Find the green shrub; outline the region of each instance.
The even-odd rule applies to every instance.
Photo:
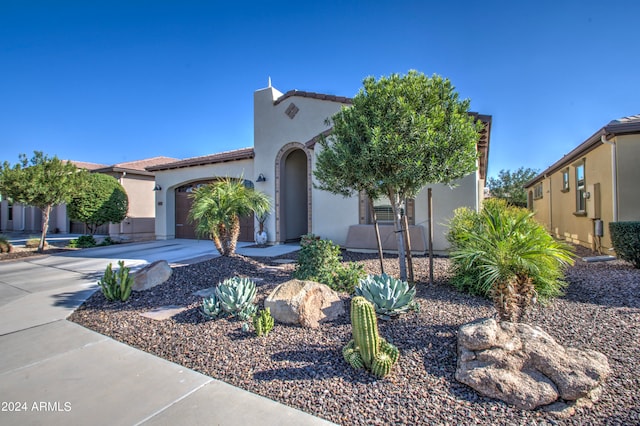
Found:
[[[613,248],[614,248],[618,257],[633,264],[635,268],[640,268],[640,222],[610,222],[609,227]]]
[[[68,246],[72,248],[88,248],[95,247],[97,244],[95,238],[91,235],[83,235],[75,239],[70,240]]]
[[[118,263],[119,268],[117,272],[113,272],[111,263],[109,263],[105,271],[105,273],[98,283],[105,297],[110,301],[126,301],[130,297],[134,280],[133,276],[129,274],[130,269],[124,266],[124,261],[120,260]]]
[[[311,280],[325,284],[337,291],[352,293],[360,278],[366,275],[364,269],[361,265],[354,263],[348,263],[346,266],[341,263],[342,259],[340,255],[340,247],[329,240],[325,240],[312,234],[307,234],[302,237],[296,268],[293,274],[294,278],[302,280]]]
[[[555,240],[548,233],[533,217],[533,213],[525,209],[509,206],[502,200],[490,200],[478,215],[477,220],[466,212],[464,220],[452,220],[454,228],[448,239],[452,242],[451,260],[456,277],[453,281],[454,285],[474,293],[492,297],[501,320],[513,321],[520,320],[528,308],[537,301],[543,302],[562,294],[561,290],[566,284],[563,280],[564,268],[573,262],[571,247]]]
[[[8,238],[9,237],[3,236],[5,235],[0,235],[0,253],[9,253],[13,251],[13,248]]]
[[[419,305],[414,300],[416,290],[414,286],[410,286],[407,282],[383,274],[381,275],[370,275],[360,280],[359,284],[355,289],[355,294],[366,298],[369,302],[373,304],[377,315],[382,319],[387,320],[392,317],[396,317],[412,309],[417,310]]]

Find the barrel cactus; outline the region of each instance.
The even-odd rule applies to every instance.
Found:
[[[354,296],[351,302],[351,317],[353,338],[343,349],[343,358],[355,369],[365,368],[372,372],[375,376],[381,378],[389,374],[394,364],[398,361],[399,355],[398,348],[388,342],[379,335],[376,316],[373,305],[362,296]]]
[[[271,315],[269,306],[265,309],[260,311],[253,319],[253,325],[257,335],[260,336],[267,336],[274,326],[274,319]]]
[[[376,312],[381,319],[386,320],[406,312],[411,309],[417,309],[419,305],[414,300],[416,291],[414,286],[410,286],[407,282],[396,279],[385,274],[380,275],[369,275],[361,280],[355,290],[355,295],[364,297],[373,304]]]

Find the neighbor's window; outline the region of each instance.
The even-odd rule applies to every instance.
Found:
[[[567,169],[562,172],[562,191],[564,192],[568,192],[570,188],[569,179],[570,181],[569,174],[569,169]]]
[[[393,222],[394,220],[393,212],[392,207],[389,203],[388,199],[378,199],[374,201],[374,209],[378,222]]]
[[[534,199],[541,199],[543,196],[543,186],[542,181],[534,186]]]
[[[581,164],[576,165],[575,169],[576,181],[576,211],[579,213],[586,211],[585,186],[585,166],[583,161]]]

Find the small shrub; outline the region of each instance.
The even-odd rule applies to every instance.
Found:
[[[640,222],[610,222],[609,227],[613,247],[618,257],[633,264],[635,268],[640,268]]]
[[[3,235],[0,235],[0,253],[9,253],[13,251],[13,247],[8,239],[9,238]]]
[[[114,244],[118,244],[114,240],[107,236],[100,244],[97,245],[102,246],[109,246]]]
[[[124,261],[120,260],[118,263],[119,268],[117,272],[113,272],[111,263],[109,263],[105,271],[105,273],[98,283],[105,297],[110,301],[126,301],[130,297],[134,280],[133,276],[129,274],[130,269],[124,266]]]
[[[72,248],[88,248],[95,247],[97,244],[95,238],[91,235],[82,235],[76,239],[70,240],[68,246]]]
[[[414,300],[416,289],[405,282],[382,273],[382,275],[370,275],[365,278],[360,280],[359,284],[355,289],[355,295],[363,297],[372,303],[378,316],[384,320],[396,317],[412,309],[417,310],[419,305]]]
[[[363,266],[358,264],[350,262],[346,265],[341,264],[342,258],[340,255],[340,247],[329,240],[325,240],[312,234],[308,234],[302,237],[296,268],[293,274],[294,278],[302,280],[311,280],[325,284],[336,291],[352,293],[360,278],[366,275]]]
[[[40,242],[40,238],[34,237],[30,237],[25,243],[25,247],[28,248],[35,248],[39,247]]]

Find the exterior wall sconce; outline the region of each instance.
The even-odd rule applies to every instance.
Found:
[[[266,180],[266,176],[265,178],[264,174],[260,173],[256,181],[257,182],[265,182]]]
[[[153,189],[153,191],[160,191],[162,189],[160,185],[158,184],[157,183]]]

